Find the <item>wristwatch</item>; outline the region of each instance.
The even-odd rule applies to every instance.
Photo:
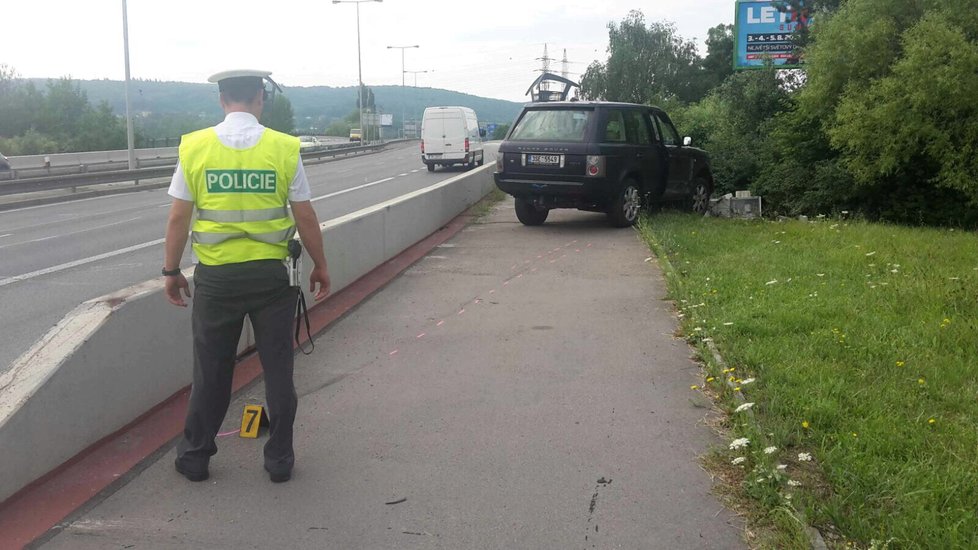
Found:
[[[172,270],[167,270],[164,266],[161,271],[163,276],[177,276],[181,274],[182,273],[180,268],[178,267]]]

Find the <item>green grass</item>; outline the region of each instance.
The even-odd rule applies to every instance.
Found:
[[[495,205],[506,198],[506,194],[494,187],[490,193],[484,197],[475,205],[469,210],[473,217],[474,223],[483,223],[485,219],[492,210]]]
[[[974,233],[825,220],[812,223],[728,220],[669,213],[644,218],[639,228],[652,249],[671,266],[670,291],[683,316],[683,331],[695,343],[712,337],[734,373],[707,372],[716,379],[705,384],[731,412],[730,426],[735,436],[752,439],[748,452],[728,452],[729,456],[747,455],[742,489],[774,517],[788,507],[830,535],[836,533],[835,546],[948,549],[978,547],[978,237]],[[756,381],[739,389],[748,402],[754,402],[752,423],[746,414],[732,412],[737,403],[723,382],[756,377]],[[811,452],[813,462],[798,462],[798,452]],[[770,445],[779,449],[768,456],[761,451]],[[801,487],[788,487],[788,478],[802,483]],[[779,463],[788,464],[783,473],[774,467]]]

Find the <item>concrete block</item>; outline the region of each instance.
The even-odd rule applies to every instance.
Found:
[[[711,200],[710,211],[711,215],[720,217],[753,219],[762,217],[762,202],[760,197],[737,198],[727,195],[718,199]]]

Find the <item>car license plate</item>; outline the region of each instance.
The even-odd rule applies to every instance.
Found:
[[[430,153],[426,155],[431,158],[440,158],[444,155],[441,153]]]
[[[544,166],[557,166],[561,165],[561,155],[559,155],[527,154],[527,165]]]

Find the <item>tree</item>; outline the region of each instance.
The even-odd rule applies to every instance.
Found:
[[[657,103],[672,98],[685,102],[699,100],[705,93],[700,75],[700,59],[697,54],[695,44],[680,37],[674,23],[654,22],[647,26],[642,11],[633,11],[620,23],[609,23],[609,57],[605,63],[595,62],[588,67],[581,80],[581,93],[585,98],[646,104]]]
[[[734,25],[721,24],[708,30],[708,38],[706,39],[707,53],[701,64],[702,69],[703,89],[711,90],[719,85],[734,72],[732,62],[734,54]]]
[[[823,7],[841,6],[835,13],[818,11],[807,48],[806,82],[793,97],[794,107],[766,125],[767,131],[760,172],[752,188],[764,197],[769,210],[784,213],[826,213],[842,209],[860,212],[870,218],[906,223],[978,225],[978,164],[973,153],[978,147],[978,20],[972,0],[849,0],[841,3],[828,0],[818,3]]]
[[[970,40],[954,18],[939,10],[928,14],[902,35],[902,55],[891,67],[888,75],[857,88],[850,88],[843,96],[828,132],[832,144],[841,151],[846,166],[860,185],[873,185],[880,180],[911,175],[936,185],[961,191],[978,205],[978,114],[978,44]]]
[[[762,159],[764,144],[768,132],[767,123],[775,116],[791,108],[790,93],[774,68],[766,70],[748,71],[733,74],[703,100],[691,106],[674,110],[676,122],[685,134],[710,153],[716,191],[722,193],[749,188],[763,166]]]
[[[273,100],[265,105],[260,121],[262,125],[275,130],[286,133],[291,134],[295,133],[295,123],[293,109],[290,101],[282,94],[276,94]]]

